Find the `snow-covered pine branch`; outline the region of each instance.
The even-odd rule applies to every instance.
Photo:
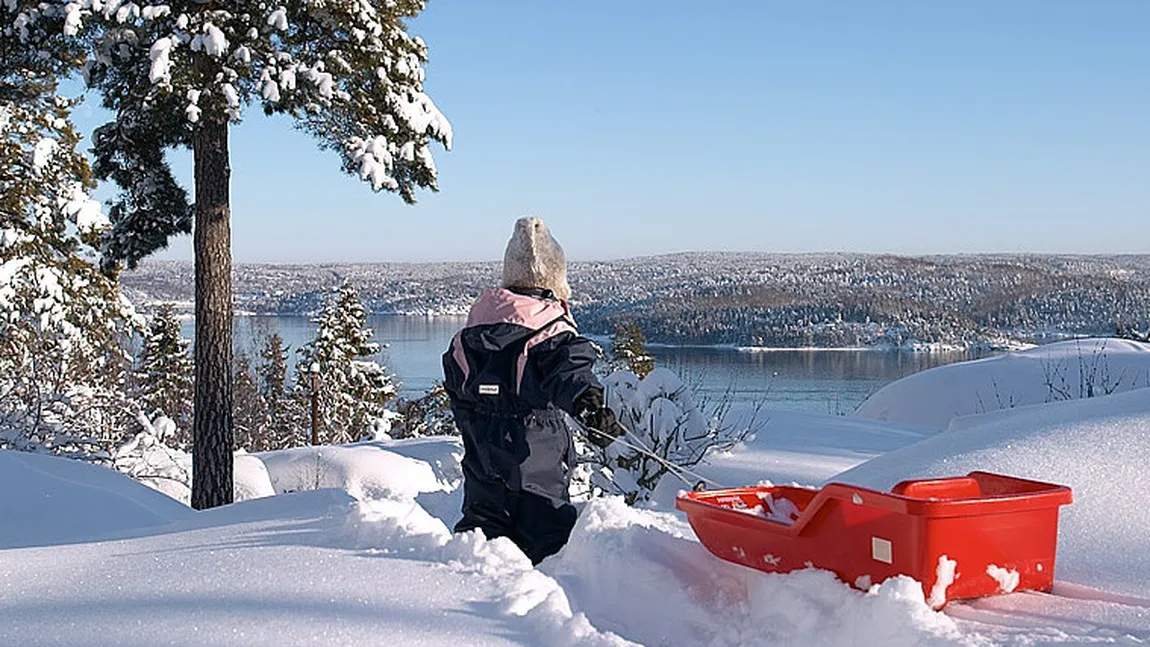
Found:
[[[159,138],[169,145],[189,145],[190,129],[208,113],[225,114],[229,121],[239,121],[248,107],[258,105],[266,114],[287,113],[341,157],[344,169],[369,183],[374,190],[396,191],[408,202],[414,201],[416,187],[437,188],[437,175],[429,144],[433,140],[451,148],[452,126],[423,89],[427,48],[421,39],[408,35],[403,20],[419,14],[423,1],[373,2],[365,0],[262,2],[241,2],[225,8],[192,0],[152,5],[94,0],[76,0],[65,5],[67,35],[90,35],[95,46],[87,66],[88,79],[96,86],[115,95],[118,120],[106,127],[103,148],[115,147],[123,158],[143,159],[163,150],[139,142]],[[141,167],[157,174],[145,190],[160,194],[172,191],[165,166]],[[206,76],[195,58],[201,53],[216,64],[216,73]],[[162,223],[174,232],[186,230],[183,214],[170,214],[174,220]],[[152,198],[139,192],[132,200],[147,204]],[[114,170],[129,170],[128,159]],[[130,193],[133,184],[116,181]],[[125,203],[123,208],[151,206]]]

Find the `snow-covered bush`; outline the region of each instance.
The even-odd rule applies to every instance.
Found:
[[[446,391],[442,382],[438,382],[422,396],[408,400],[401,400],[396,404],[397,411],[402,417],[393,427],[390,435],[394,438],[401,438],[446,435],[455,435],[460,434],[454,422],[454,417]]]
[[[721,403],[709,411],[697,404],[690,388],[679,376],[666,368],[656,368],[643,379],[627,371],[617,371],[604,380],[608,404],[629,433],[604,450],[578,441],[579,463],[572,483],[572,496],[578,500],[602,494],[620,494],[630,505],[648,500],[663,478],[669,478],[685,487],[694,486],[696,478],[687,472],[711,450],[727,448],[742,440],[755,428],[754,419],[740,425],[729,424],[725,417],[726,409]]]
[[[170,445],[177,431],[177,425],[169,418],[161,415],[152,420],[142,413],[137,416],[137,424],[143,429],[129,440],[115,448],[111,453],[111,462],[115,469],[154,489],[186,504],[190,504],[192,473],[192,455]]]

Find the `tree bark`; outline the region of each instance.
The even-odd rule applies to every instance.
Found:
[[[195,258],[195,394],[194,398],[192,508],[204,509],[231,503],[233,499],[233,450],[232,327],[233,309],[231,275],[228,121],[226,115],[210,109],[204,111],[193,137],[195,204],[194,246]],[[201,53],[196,63],[198,71],[215,66]]]

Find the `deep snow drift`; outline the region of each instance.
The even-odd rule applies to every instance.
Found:
[[[535,569],[509,541],[450,533],[459,505],[458,440],[442,438],[301,449],[245,456],[237,468],[246,496],[266,496],[196,514],[116,473],[57,459],[0,453],[0,508],[4,518],[0,562],[0,644],[41,645],[280,645],[289,644],[490,645],[1023,645],[1140,644],[1150,641],[1150,569],[1144,548],[1150,532],[1150,507],[1142,505],[1150,431],[1150,391],[1032,406],[954,420],[944,432],[862,419],[774,412],[753,439],[729,451],[711,456],[696,469],[726,484],[841,480],[883,488],[902,478],[990,469],[1074,486],[1076,503],[1063,509],[1055,595],[1020,592],[931,610],[915,581],[897,577],[863,593],[819,570],[770,575],[716,559],[700,545],[682,516],[656,497],[656,509],[630,509],[615,497],[586,503],[568,547]],[[941,370],[908,401],[885,405],[892,416],[905,419],[926,400],[946,398],[955,387]],[[1031,387],[1032,372],[960,374],[973,381],[992,381],[1020,392]],[[972,363],[976,369],[1006,365],[1007,361]]]

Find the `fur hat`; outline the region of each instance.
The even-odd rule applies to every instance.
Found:
[[[504,255],[502,287],[507,288],[548,289],[560,300],[570,299],[570,288],[567,280],[565,256],[563,250],[551,235],[546,225],[540,218],[525,217],[518,220]]]

